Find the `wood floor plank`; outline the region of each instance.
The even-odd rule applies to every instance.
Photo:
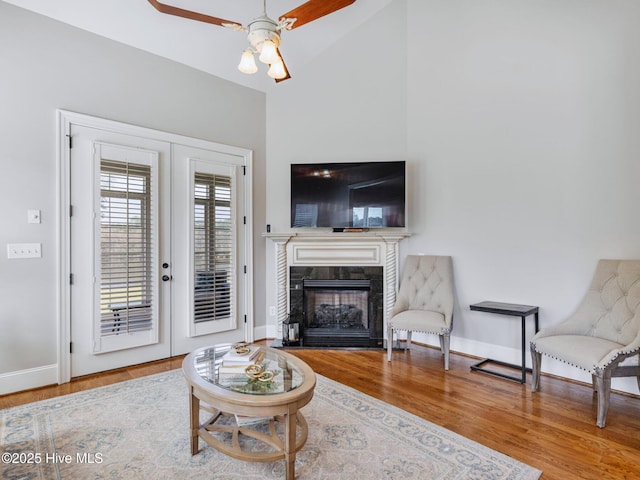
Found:
[[[525,385],[469,370],[477,359],[451,354],[450,371],[444,372],[440,351],[415,344],[410,351],[394,350],[392,363],[386,361],[386,352],[379,350],[349,350],[293,349],[287,350],[305,361],[318,373],[403,409],[459,434],[519,460],[543,471],[542,480],[615,480],[640,478],[640,397],[616,393],[612,395],[606,429],[596,427],[596,399],[590,386],[547,376],[542,376],[540,392],[532,393],[529,382]],[[75,379],[70,383],[0,397],[0,409],[181,367],[182,356],[166,360]]]
[[[535,394],[530,391],[530,378],[525,385],[469,370],[476,359],[452,354],[449,371],[444,373],[440,351],[415,345],[410,352],[394,351],[392,364],[386,363],[386,353],[377,351],[355,352],[324,350],[293,350],[289,351],[306,361],[316,372],[388,402],[439,425],[542,470],[544,480],[640,479],[640,398],[613,393],[606,429],[600,429],[595,425],[596,403],[590,386],[546,376],[541,379],[541,390]]]

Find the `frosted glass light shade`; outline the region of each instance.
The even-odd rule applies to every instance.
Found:
[[[266,64],[272,64],[280,59],[279,57],[275,43],[270,40],[267,40],[263,43],[259,58],[260,61]]]
[[[258,69],[252,51],[248,49],[243,52],[240,63],[239,62],[238,68],[241,72],[247,74],[251,74],[256,73]]]
[[[278,60],[270,65],[268,72],[268,76],[275,79],[281,79],[286,77],[286,72],[282,61],[279,57]]]

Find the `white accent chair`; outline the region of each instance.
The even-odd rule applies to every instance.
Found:
[[[450,256],[408,255],[405,261],[404,269],[396,301],[387,324],[387,350],[388,362],[392,360],[393,340],[393,332],[406,331],[406,348],[410,349],[412,332],[435,334],[439,336],[441,350],[444,357],[444,369],[449,370],[449,350],[453,316],[453,277],[452,260]]]
[[[539,331],[531,341],[532,367],[532,391],[536,392],[539,388],[542,355],[546,355],[591,373],[594,389],[597,393],[597,427],[604,428],[609,406],[612,377],[636,376],[640,388],[640,365],[619,365],[626,359],[640,353],[640,260],[600,260],[589,289],[575,313],[559,325]]]

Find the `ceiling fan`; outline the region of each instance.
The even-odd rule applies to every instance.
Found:
[[[268,18],[266,11],[266,0],[263,0],[263,14],[249,22],[246,27],[240,23],[165,4],[157,0],[148,0],[150,4],[160,12],[224,27],[233,30],[247,32],[247,36],[250,46],[244,52],[238,67],[241,72],[251,74],[257,71],[254,55],[258,54],[261,62],[269,65],[268,75],[278,82],[285,80],[291,77],[280,52],[279,48],[281,41],[281,30],[292,30],[352,4],[357,0],[311,0],[278,17],[278,21]]]

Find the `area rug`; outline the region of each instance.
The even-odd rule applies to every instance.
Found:
[[[236,460],[219,453],[200,440],[200,452],[193,457],[189,450],[188,395],[187,386],[180,369],[0,411],[0,479],[111,479],[221,479],[284,479],[284,461],[253,463]],[[397,408],[319,375],[314,399],[302,410],[309,425],[309,438],[296,457],[296,479],[331,479],[446,479],[527,480],[540,478],[540,471]]]

